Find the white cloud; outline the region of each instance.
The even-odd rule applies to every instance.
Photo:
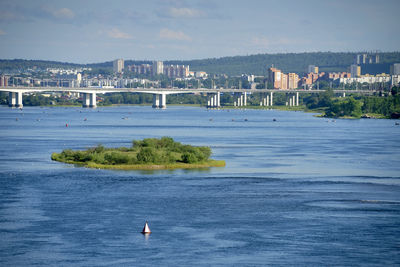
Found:
[[[176,40],[187,41],[191,41],[192,39],[192,38],[181,31],[175,31],[165,28],[164,28],[160,30],[159,37],[163,39]]]
[[[204,12],[200,10],[192,8],[180,8],[172,7],[168,9],[168,14],[170,17],[179,18],[196,18],[204,16]]]
[[[132,39],[132,35],[131,35],[127,33],[123,32],[116,28],[112,28],[114,29],[109,30],[106,32],[109,37],[117,39]]]
[[[71,10],[67,8],[63,8],[55,10],[52,13],[54,17],[62,19],[73,19],[75,16],[74,12]]]
[[[2,35],[6,35],[6,31],[5,33],[4,31],[0,29],[0,37]]]
[[[45,6],[45,7],[42,8],[47,14],[54,18],[59,19],[73,19],[75,16],[75,14],[71,9],[67,8],[53,9],[55,8]]]

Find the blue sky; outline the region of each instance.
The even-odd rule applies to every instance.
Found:
[[[17,58],[53,60],[80,63],[90,63],[108,61],[117,58],[145,60],[195,59],[264,53],[329,51],[358,51],[365,50],[400,51],[400,0],[373,1],[369,0],[298,0],[249,0],[245,1],[225,0],[164,0],[129,1],[119,0],[77,0],[59,1],[37,0],[33,1],[17,0],[0,0],[0,58],[5,59]]]

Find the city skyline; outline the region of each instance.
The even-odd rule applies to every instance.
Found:
[[[108,61],[118,58],[142,60],[185,60],[264,53],[280,53],[326,51],[397,51],[400,38],[396,33],[399,20],[396,15],[400,3],[396,1],[337,1],[330,3],[323,3],[314,0],[304,1],[248,1],[244,3],[237,1],[149,1],[144,3],[136,1],[84,1],[21,1],[1,1],[0,6],[0,59],[22,58],[50,60],[80,63],[90,63]]]

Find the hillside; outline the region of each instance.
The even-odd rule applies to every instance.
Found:
[[[193,60],[177,61],[165,61],[164,64],[180,64],[189,65],[191,70],[205,71],[208,73],[218,74],[239,75],[245,73],[259,75],[265,75],[267,68],[273,65],[285,72],[295,72],[300,74],[304,73],[308,65],[318,65],[321,71],[347,71],[349,66],[354,62],[355,55],[360,53],[348,52],[313,52],[311,53],[264,54],[260,54],[245,56],[239,56]],[[13,59],[15,60],[0,60],[0,73],[15,70],[21,70],[35,67],[39,68],[54,67],[66,68],[79,67],[106,68],[112,68],[112,61],[100,63],[86,64],[79,64],[51,61]],[[380,54],[380,64],[369,64],[361,65],[363,73],[377,74],[378,73],[389,73],[391,63],[400,63],[400,52],[385,52]],[[151,63],[150,61],[144,61],[126,60],[124,65]]]

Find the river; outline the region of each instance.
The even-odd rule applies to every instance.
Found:
[[[317,118],[308,113],[271,110],[209,110],[193,107],[168,106],[167,110],[157,110],[147,106],[118,106],[93,109],[50,107],[26,107],[22,110],[0,106],[0,266],[140,266],[301,265],[311,266],[332,265],[353,266],[400,265],[400,127],[392,120],[378,120],[370,119],[350,120]],[[82,149],[102,144],[108,147],[130,146],[133,139],[169,136],[182,143],[211,146],[214,159],[225,159],[227,167],[198,170],[142,171],[120,171],[88,169],[51,161],[50,154],[67,148]],[[147,219],[152,232],[151,236],[143,236],[140,232]]]

